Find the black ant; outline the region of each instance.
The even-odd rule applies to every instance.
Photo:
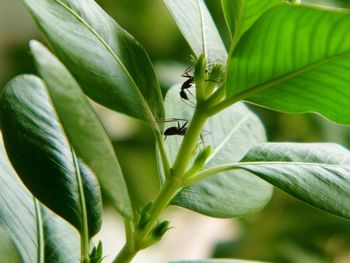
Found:
[[[186,120],[184,124],[181,127],[179,121],[177,121],[177,126],[173,126],[168,128],[164,131],[164,136],[165,136],[164,140],[169,136],[177,135],[184,136],[186,134],[187,128],[186,126],[188,122],[188,120]]]
[[[187,129],[186,125],[188,124],[188,120],[184,120],[186,122],[181,126],[179,120],[183,120],[183,119],[177,119],[177,122],[177,126],[173,126],[166,129],[163,134],[164,134],[165,138],[163,139],[166,140],[167,136],[171,136],[176,135],[183,136],[186,134],[187,130]],[[200,139],[201,143],[199,144],[204,144],[203,136],[202,132],[200,135]],[[171,119],[168,121],[172,121],[176,120],[176,119]]]
[[[194,83],[194,77],[189,74],[190,70],[191,72],[191,67],[190,67],[185,70],[185,71],[181,76],[185,78],[188,78],[188,80],[187,80],[182,84],[180,93],[180,97],[185,100],[189,100],[189,99],[185,91],[186,89],[193,97],[193,95],[188,89],[192,87]]]

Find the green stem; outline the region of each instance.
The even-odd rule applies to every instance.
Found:
[[[87,214],[85,202],[85,198],[82,180],[81,177],[79,166],[75,153],[73,149],[71,149],[74,164],[75,168],[76,177],[78,185],[79,198],[81,210],[82,224],[80,232],[81,254],[81,262],[89,262],[90,258],[89,257],[90,243],[89,239],[88,224]]]
[[[113,261],[113,263],[129,263],[137,253],[137,251],[135,250],[130,250],[130,248],[126,242],[122,249],[117,256]]]
[[[220,102],[220,100],[224,98],[225,97],[226,87],[224,82],[207,100],[205,103],[206,104],[208,108],[213,107]]]
[[[124,246],[112,263],[129,263],[137,253],[138,251],[147,247],[147,242],[154,228],[157,224],[161,214],[167,207],[173,198],[184,185],[185,173],[188,166],[192,159],[197,146],[199,137],[207,119],[207,116],[202,105],[198,104],[188,129],[187,130],[173,166],[172,170],[169,169],[168,175],[165,182],[153,204],[149,221],[143,230],[135,230],[133,234],[133,238],[128,237],[130,234],[130,228],[126,227],[127,240]],[[167,160],[165,152],[164,150],[162,160]],[[159,136],[156,136],[158,140],[160,144]],[[163,146],[163,142],[161,142],[162,148]]]
[[[143,249],[143,243],[149,235],[158,222],[159,217],[182,186],[182,181],[177,180],[173,177],[169,177],[166,181],[154,202],[153,207],[151,214],[150,220],[144,229],[138,232],[134,232],[134,239],[128,238],[127,239],[126,243],[118,255],[114,260],[113,263],[129,263],[139,250]],[[133,242],[133,244],[130,243]]]
[[[180,178],[185,174],[188,165],[191,161],[193,157],[193,154],[198,144],[198,139],[204,126],[207,119],[204,109],[201,105],[197,105],[197,107],[195,111],[189,127],[181,145],[175,161],[173,167],[173,176]]]
[[[164,141],[162,135],[159,131],[160,130],[156,130],[155,132],[155,136],[159,151],[162,160],[163,170],[166,178],[170,177],[170,166],[169,162],[165,149],[164,145]]]
[[[34,200],[35,209],[36,217],[37,232],[38,250],[38,256],[37,263],[43,263],[45,262],[44,257],[44,242],[45,244],[44,235],[44,225],[41,212],[40,205],[39,201],[35,198],[33,198]]]
[[[255,89],[250,89],[242,92],[232,97],[227,98],[220,102],[215,104],[208,110],[210,115],[211,116],[212,116],[223,110],[228,107],[233,105],[234,104],[251,96],[263,89],[263,87]]]
[[[124,221],[125,229],[126,243],[128,244],[129,248],[129,250],[134,250],[134,226],[132,221],[128,219],[125,219]]]
[[[182,186],[184,182],[173,177],[170,177],[165,183],[162,188],[154,202],[153,207],[151,211],[151,216],[149,221],[145,228],[140,232],[139,232],[137,238],[136,236],[137,241],[136,242],[142,243],[143,240],[149,235],[151,231],[156,225],[161,214],[167,207],[176,194]],[[142,244],[138,244],[141,245],[142,247]]]
[[[191,186],[208,177],[213,175],[221,173],[226,171],[230,171],[234,170],[241,169],[238,165],[240,164],[229,164],[231,165],[226,165],[218,166],[204,170],[203,171],[198,173],[194,176],[190,178],[189,178],[185,181],[185,185],[186,187]]]

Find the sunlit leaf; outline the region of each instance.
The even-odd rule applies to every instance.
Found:
[[[280,111],[293,113],[310,112],[317,112],[336,122],[345,124],[350,123],[350,111],[348,110],[350,101],[350,73],[350,35],[347,31],[350,27],[350,13],[333,12],[307,7],[298,7],[285,5],[273,8],[262,16],[244,36],[239,43],[231,57],[227,77],[227,93],[229,97],[247,100],[254,103]]]
[[[256,21],[262,14],[272,7],[282,3],[284,0],[221,0],[226,20],[234,40],[237,41]]]

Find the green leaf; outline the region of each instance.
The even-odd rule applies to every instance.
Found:
[[[102,209],[100,193],[95,177],[83,171],[79,171],[78,167],[75,163],[73,153],[52,104],[47,90],[44,83],[38,77],[27,75],[16,77],[4,87],[0,101],[0,114],[1,124],[5,145],[9,158],[21,179],[30,190],[41,202],[75,226],[82,235],[92,237],[100,229],[100,224],[96,227],[96,220],[100,220]],[[90,203],[99,204],[87,207]],[[85,233],[88,226],[90,233]],[[95,199],[89,201],[89,197]],[[84,211],[87,211],[87,219]],[[84,193],[90,191],[89,195]]]
[[[80,245],[79,234],[73,227],[46,208],[42,207],[44,218],[40,225],[37,215],[33,197],[24,186],[18,177],[7,159],[2,143],[0,143],[0,225],[3,231],[6,231],[7,239],[11,239],[11,241],[16,248],[23,261],[17,260],[18,256],[12,249],[12,244],[5,245],[4,240],[6,238],[4,233],[0,233],[0,251],[1,259],[5,262],[12,262],[16,263],[23,262],[38,262],[38,256],[39,248],[45,246],[45,262],[78,263],[80,255]],[[45,244],[38,237],[38,227],[43,228]],[[16,254],[11,254],[11,259],[13,255],[13,261],[4,259],[12,251]],[[7,255],[2,253],[6,251]]]
[[[38,243],[36,237],[37,233],[36,226],[35,208],[33,198],[25,188],[15,173],[7,159],[2,143],[0,143],[0,225],[3,230],[7,232],[8,237],[19,252],[24,262],[38,262],[37,251]],[[17,258],[17,254],[13,256]],[[1,248],[3,243],[1,242]]]
[[[172,203],[195,211],[210,216],[228,218],[239,216],[255,212],[261,209],[267,204],[271,197],[272,193],[272,187],[255,176],[246,172],[228,172],[214,177],[210,177],[190,187],[183,189],[175,198]],[[207,164],[207,168],[225,164],[234,160],[239,161],[247,152],[252,147],[260,143],[265,141],[265,134],[263,126],[257,117],[241,103],[240,103],[228,109],[213,117],[204,128],[202,137],[205,145],[210,145],[214,148],[214,152]],[[175,86],[168,93],[165,100],[167,119],[176,117],[191,120],[193,109],[181,101],[179,94],[180,86]],[[173,162],[180,146],[182,140],[181,136],[169,136],[165,142],[170,159]],[[172,123],[168,123],[166,127],[173,126],[177,126],[176,122]],[[181,121],[180,126],[185,122]],[[199,141],[199,148],[202,148]]]
[[[71,226],[64,221],[55,214],[48,209],[43,206],[41,208],[43,220],[43,224],[45,247],[45,262],[56,263],[80,263],[80,240],[78,232]]]
[[[283,0],[225,0],[221,0],[222,5],[227,23],[234,41],[238,41],[241,36],[255,23],[262,14],[271,8],[283,2]]]
[[[227,95],[232,98],[227,101],[247,100],[253,103],[280,111],[293,113],[310,112],[317,112],[336,122],[344,124],[350,123],[350,113],[349,109],[350,95],[350,74],[348,74],[350,67],[350,35],[347,31],[350,27],[350,13],[332,12],[308,7],[280,6],[272,9],[266,13],[259,20],[242,38],[231,57],[227,78]]]
[[[13,241],[11,235],[7,232],[5,228],[0,225],[0,256],[2,261],[8,263],[24,263],[23,259],[22,259],[21,255]]]
[[[39,42],[31,41],[30,45],[40,74],[47,86],[48,90],[56,111],[70,142],[77,153],[89,167],[93,170],[99,181],[104,191],[113,204],[123,216],[132,218],[132,211],[131,204],[126,186],[121,169],[115,154],[113,146],[104,129],[87,99],[77,83],[64,66],[42,45]]]
[[[218,32],[211,16],[203,0],[163,0],[170,12],[179,28],[192,49],[197,59],[200,55],[204,54],[209,64],[217,64],[226,65],[227,53],[221,38]]]
[[[177,261],[173,261],[168,263],[263,263],[265,262],[257,261],[248,261],[244,260],[226,259],[212,259],[208,260],[193,260]]]
[[[92,0],[22,0],[29,10],[60,59],[74,76],[87,95],[100,104],[144,121],[155,127],[155,119],[163,119],[163,106],[160,88],[148,55],[138,42],[122,28]]]
[[[291,195],[308,203],[318,208],[342,217],[350,218],[350,152],[341,146],[327,143],[323,144],[319,143],[311,144],[283,143],[267,143],[253,148],[247,154],[239,165],[241,168],[255,174],[263,179],[280,188]]]
[[[347,0],[303,0],[302,3],[303,4],[310,5],[321,6],[326,8],[339,9],[341,8],[346,9],[350,9],[350,2]]]

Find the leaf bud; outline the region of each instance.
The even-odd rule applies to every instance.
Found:
[[[90,263],[101,263],[103,258],[103,250],[102,243],[103,242],[99,241],[97,246],[95,246],[92,250],[90,254]]]
[[[138,228],[142,230],[143,229],[145,228],[149,221],[151,216],[151,211],[154,203],[150,202],[149,203],[145,205],[145,206],[142,210],[140,214],[140,218],[138,226]]]
[[[164,221],[160,223],[154,228],[154,229],[152,233],[156,238],[160,238],[169,230],[169,226],[170,222],[168,221]]]
[[[213,151],[213,149],[211,145],[208,145],[202,150],[201,151],[196,158],[194,162],[193,166],[197,168],[198,169],[202,169],[205,164],[208,158],[209,158]]]

